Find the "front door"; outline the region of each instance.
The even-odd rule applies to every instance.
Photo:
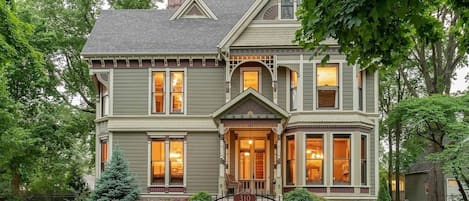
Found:
[[[239,169],[238,176],[241,183],[241,191],[244,192],[260,194],[264,194],[266,191],[266,138],[241,138],[239,142]]]

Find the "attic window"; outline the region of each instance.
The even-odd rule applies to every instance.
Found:
[[[199,7],[195,4],[194,4],[183,14],[182,18],[207,18],[207,16],[205,16]]]

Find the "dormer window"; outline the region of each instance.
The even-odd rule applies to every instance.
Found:
[[[317,107],[321,109],[338,109],[338,70],[339,64],[326,64],[324,65],[318,65],[317,70],[317,80],[316,78],[317,84]]]
[[[258,92],[260,92],[260,82],[261,84],[260,77],[260,68],[250,67],[246,67],[248,68],[242,68],[241,71],[242,78],[241,82],[243,91],[247,90],[247,89],[251,88],[257,91]]]
[[[280,12],[281,14],[281,19],[296,19],[295,14],[296,11],[299,5],[301,4],[301,0],[281,0]]]

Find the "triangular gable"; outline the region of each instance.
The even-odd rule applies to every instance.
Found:
[[[290,114],[283,109],[271,101],[267,98],[263,96],[253,89],[249,88],[221,107],[216,111],[212,115],[213,118],[219,118],[242,119],[275,119],[288,118]]]
[[[170,20],[173,20],[181,18],[207,18],[211,19],[218,20],[218,19],[203,0],[186,0],[176,11],[171,17]]]
[[[270,1],[268,0],[257,0],[248,10],[243,16],[231,30],[222,40],[219,44],[218,47],[223,51],[227,50],[228,48],[238,37],[248,26],[265,6]]]

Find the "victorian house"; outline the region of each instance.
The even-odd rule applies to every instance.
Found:
[[[170,0],[170,10],[106,10],[102,12],[82,52],[83,59],[89,63],[91,75],[99,91],[96,121],[96,175],[100,175],[115,147],[119,146],[128,162],[131,171],[141,189],[141,195],[144,200],[157,200],[163,198],[185,198],[197,192],[204,191],[214,195],[244,192],[280,196],[298,186],[331,200],[376,200],[378,191],[378,111],[377,106],[378,74],[347,63],[344,55],[339,54],[335,40],[326,41],[330,58],[327,64],[321,64],[321,58],[299,47],[293,42],[296,30],[300,27],[294,14],[300,0],[187,0],[182,2]]]

